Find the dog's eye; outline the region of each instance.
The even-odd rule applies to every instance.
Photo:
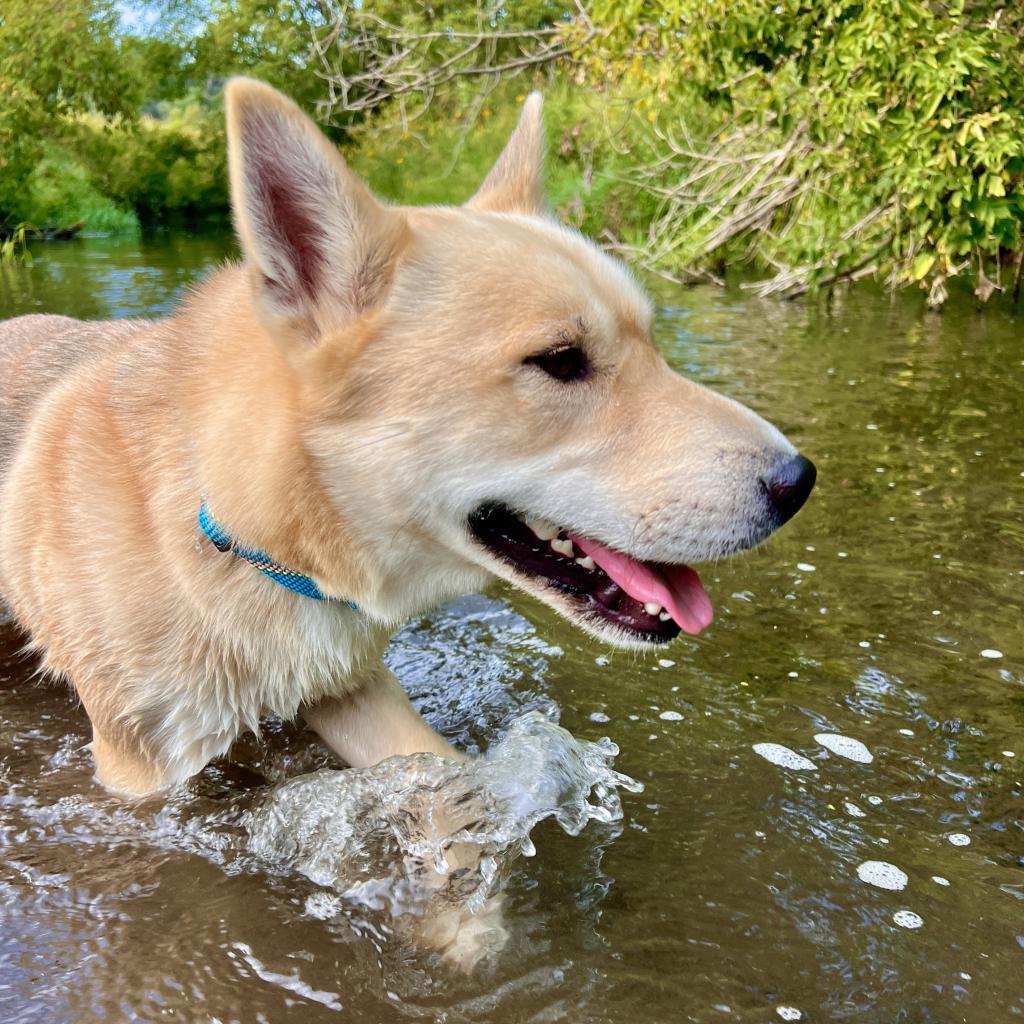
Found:
[[[528,365],[535,365],[560,382],[571,382],[585,379],[589,375],[590,365],[585,352],[578,346],[563,345],[523,360]]]

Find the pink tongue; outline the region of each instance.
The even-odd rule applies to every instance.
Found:
[[[605,547],[592,539],[567,534],[573,543],[594,560],[626,593],[639,602],[661,604],[684,631],[691,634],[698,634],[712,622],[713,608],[696,571],[684,565],[657,567],[642,563],[624,554]]]

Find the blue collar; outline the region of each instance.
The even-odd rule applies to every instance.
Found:
[[[265,553],[257,549],[243,547],[236,544],[225,530],[213,519],[208,503],[204,501],[200,506],[198,516],[198,524],[203,532],[219,551],[231,553],[251,565],[277,583],[298,594],[319,601],[336,601],[337,599],[326,596],[311,578],[290,569],[274,561]],[[345,602],[351,609],[357,609],[357,605],[350,602]]]

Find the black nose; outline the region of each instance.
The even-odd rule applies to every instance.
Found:
[[[778,517],[778,525],[785,523],[795,515],[803,505],[813,488],[816,478],[816,468],[810,460],[799,454],[782,462],[771,476],[761,481],[770,502]]]

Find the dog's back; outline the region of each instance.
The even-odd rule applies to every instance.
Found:
[[[59,315],[27,315],[0,323],[0,481],[11,461],[22,434],[38,401],[74,367],[94,357],[139,328],[138,321],[83,322]]]

